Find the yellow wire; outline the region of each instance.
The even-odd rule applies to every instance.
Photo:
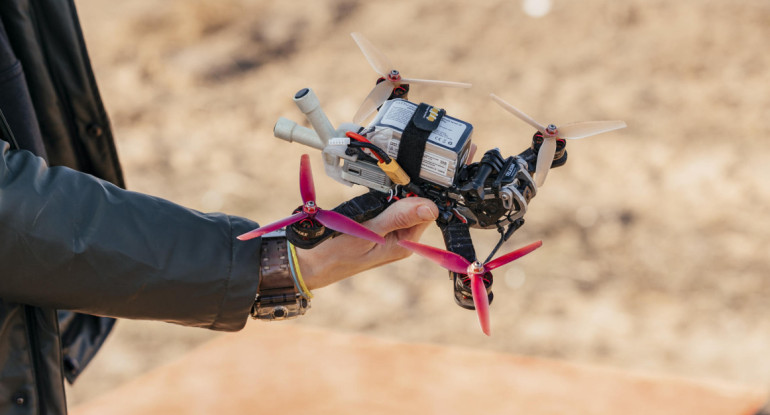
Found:
[[[291,251],[294,268],[296,273],[297,279],[303,292],[307,294],[308,298],[313,298],[313,294],[306,286],[301,274],[295,249],[294,245],[290,243],[289,245]]]
[[[287,239],[287,248],[290,260],[289,261],[289,266],[295,287],[299,292],[302,297],[306,299],[309,299],[308,295],[303,291],[298,281],[296,272],[295,267],[295,262],[292,258],[291,249],[292,245]]]

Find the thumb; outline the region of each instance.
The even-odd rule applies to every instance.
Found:
[[[438,215],[438,209],[434,202],[424,198],[413,197],[400,200],[390,206],[379,215],[368,222],[367,225],[372,231],[382,235],[389,233],[396,230],[410,228],[428,222],[434,221]]]

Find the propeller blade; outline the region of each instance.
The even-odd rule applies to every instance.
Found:
[[[423,79],[405,78],[402,77],[400,81],[401,83],[412,84],[423,84],[439,86],[447,87],[462,88],[469,88],[473,86],[469,83],[457,82],[452,81],[430,80]]]
[[[507,264],[523,256],[528,254],[541,246],[542,246],[542,241],[535,242],[492,260],[484,265],[485,271],[491,271],[499,267]]]
[[[490,93],[490,97],[496,102],[503,108],[539,131],[545,134],[545,127],[523,112],[514,107],[513,106],[494,94]]]
[[[309,215],[301,211],[288,217],[245,233],[236,238],[243,241],[258,237],[292,224],[301,220]]]
[[[558,137],[566,139],[579,139],[627,127],[626,122],[620,121],[592,121],[590,122],[580,122],[566,125],[558,128]]]
[[[465,274],[469,271],[467,269],[471,262],[459,255],[445,250],[407,240],[401,240],[397,243],[403,247],[412,251],[426,258],[451,271],[461,274]]]
[[[491,336],[489,309],[489,301],[486,289],[481,275],[475,274],[471,274],[471,288],[474,304],[482,330],[487,336]]]
[[[315,202],[316,197],[312,172],[308,155],[304,153],[301,157],[300,170],[300,183],[299,181],[301,196],[303,203],[307,203],[309,201]]]
[[[361,238],[380,244],[385,244],[385,239],[381,236],[370,230],[362,225],[347,217],[334,211],[327,210],[323,210],[319,208],[315,215],[315,219],[322,224],[330,229]]]
[[[351,35],[374,70],[383,77],[386,77],[394,68],[394,67],[389,59],[360,33],[354,31]]]
[[[536,185],[539,189],[543,185],[546,177],[551,167],[555,155],[556,145],[556,139],[552,137],[543,136],[543,142],[539,150],[536,167],[536,172],[535,177]]]
[[[371,91],[356,113],[353,118],[353,122],[360,125],[389,98],[393,90],[393,83],[387,80],[385,80],[377,84]]]

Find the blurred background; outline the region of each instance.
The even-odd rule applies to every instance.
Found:
[[[770,141],[770,56],[765,45],[770,36],[770,2],[763,0],[587,0],[445,1],[402,0],[358,2],[350,0],[274,1],[240,0],[76,0],[104,102],[113,121],[129,189],[163,197],[194,209],[242,215],[267,224],[299,205],[297,176],[299,155],[310,152],[321,206],[332,207],[363,192],[363,188],[346,188],[324,176],[319,152],[273,138],[272,127],[280,115],[308,125],[290,98],[302,87],[313,87],[333,124],[349,121],[377,78],[349,34],[359,30],[410,77],[473,82],[470,91],[413,86],[410,100],[433,104],[474,125],[474,141],[482,152],[497,146],[505,154],[517,154],[528,146],[534,131],[489,100],[491,91],[545,124],[622,118],[628,129],[568,144],[569,163],[551,173],[526,214],[527,224],[502,248],[503,252],[542,238],[543,248],[496,273],[492,338],[481,335],[474,313],[455,306],[446,271],[415,256],[317,291],[310,314],[289,324],[320,326],[410,341],[437,343],[614,366],[631,370],[710,378],[770,387],[770,219]],[[82,402],[222,334],[154,322],[121,321],[90,369],[68,393],[71,405]],[[496,242],[496,231],[475,231],[476,251],[485,256]],[[431,227],[422,241],[441,246],[440,231]]]

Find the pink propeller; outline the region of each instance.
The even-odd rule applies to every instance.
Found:
[[[482,330],[486,335],[490,335],[489,301],[483,278],[485,273],[507,264],[533,251],[542,245],[542,241],[538,241],[492,260],[483,265],[479,261],[471,262],[458,254],[441,249],[406,240],[401,240],[397,244],[422,256],[455,273],[468,275],[471,280],[471,290],[475,307]]]
[[[383,104],[390,96],[394,88],[402,84],[429,84],[439,86],[451,87],[470,88],[471,84],[458,82],[430,80],[402,77],[400,73],[395,68],[389,59],[360,33],[354,32],[351,35],[374,70],[385,79],[374,87],[365,100],[353,118],[353,123],[360,124],[365,120]]]
[[[300,191],[303,202],[302,210],[288,217],[258,228],[236,237],[240,240],[247,240],[261,236],[307,218],[314,219],[326,227],[347,234],[381,244],[386,243],[384,238],[349,218],[336,212],[319,208],[315,202],[315,190],[310,163],[308,154],[304,154],[301,159],[300,168]]]
[[[543,137],[543,142],[538,153],[535,176],[536,184],[538,188],[542,186],[551,167],[557,146],[556,139],[579,139],[627,127],[624,121],[600,121],[582,122],[569,124],[559,127],[553,124],[545,126],[536,121],[532,118],[494,94],[490,94],[491,98],[503,108],[542,133]]]

